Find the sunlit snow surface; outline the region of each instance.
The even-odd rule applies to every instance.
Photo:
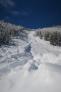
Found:
[[[19,39],[15,39],[16,42],[17,40],[17,44],[16,46],[4,47],[0,48],[0,92],[61,92],[61,47],[56,47],[49,44],[50,43],[43,40],[38,39],[40,38],[34,36],[34,33],[36,32],[30,32],[28,37],[28,41],[27,42]]]

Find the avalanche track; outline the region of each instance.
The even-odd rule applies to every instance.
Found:
[[[0,92],[61,92],[61,48],[50,45],[49,42],[42,40],[38,37],[35,36],[35,32],[30,32],[28,35],[28,40],[27,42],[19,39],[14,39],[16,43],[17,40],[17,45],[12,47],[13,46],[9,47],[4,47],[0,48]]]

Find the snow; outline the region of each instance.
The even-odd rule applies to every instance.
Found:
[[[35,32],[31,31],[28,35],[28,42],[26,41],[24,41],[20,39],[14,39],[17,44],[16,46],[4,47],[0,48],[0,92],[61,92],[61,47],[58,47],[50,45],[49,42],[42,40],[38,37],[34,36]]]

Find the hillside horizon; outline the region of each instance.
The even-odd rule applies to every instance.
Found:
[[[18,28],[22,27],[23,28],[32,30],[33,29],[37,30],[37,29],[50,28],[56,27],[61,28],[61,25],[54,25],[48,26],[46,25],[42,27],[42,26],[34,28],[28,27],[25,26],[20,24],[19,22],[19,24],[10,22],[11,21],[0,20],[0,24],[7,24],[12,26],[13,25],[18,27]]]

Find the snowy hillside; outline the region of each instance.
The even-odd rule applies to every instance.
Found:
[[[5,27],[7,29],[15,29],[16,30],[23,29],[25,27],[18,25],[12,24],[8,22],[2,21],[0,21],[0,26]]]
[[[49,41],[51,45],[57,46],[61,46],[61,26],[57,26],[55,27],[51,27],[39,29],[36,29],[36,34],[35,35],[40,37],[40,39],[44,39],[45,41]]]
[[[28,32],[28,34],[24,34],[28,37],[26,40],[21,39],[21,37],[19,38],[14,38],[13,40],[15,43],[15,47],[14,45],[12,46],[4,46],[0,47],[0,92],[61,92],[61,47],[59,47],[51,45],[50,44],[49,42],[39,38],[38,36],[35,36],[35,31],[32,31]]]

